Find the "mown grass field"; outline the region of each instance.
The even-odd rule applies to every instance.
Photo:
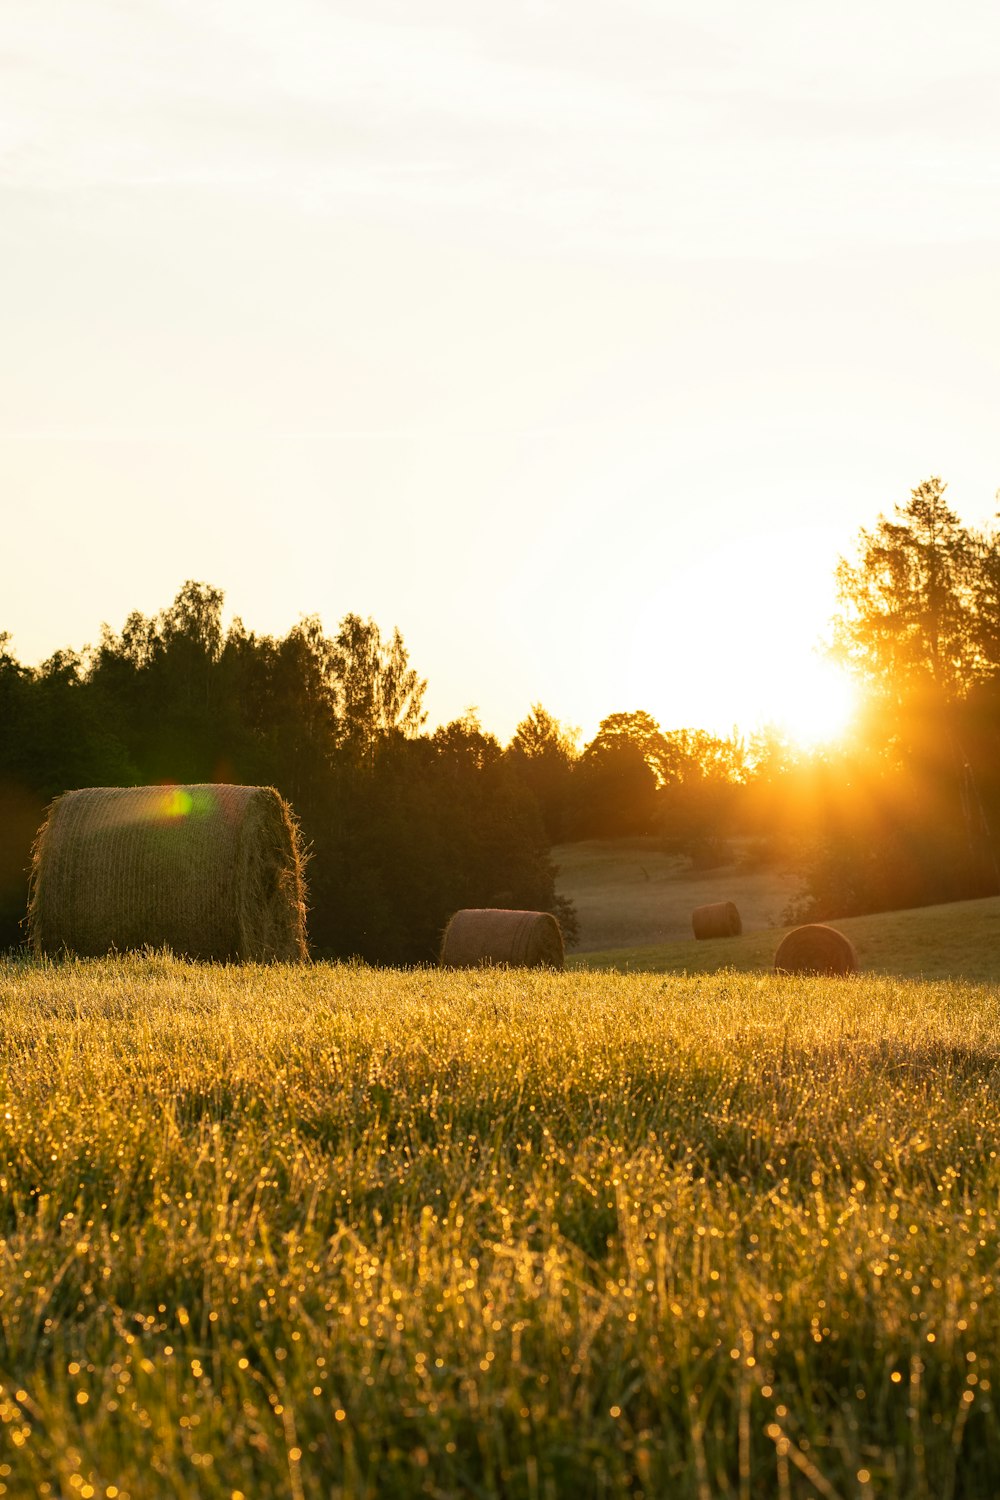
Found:
[[[771,970],[777,946],[788,927],[780,925],[783,910],[801,886],[793,869],[776,864],[751,869],[738,862],[714,869],[693,872],[687,859],[664,854],[652,837],[593,841],[559,847],[552,852],[559,867],[558,889],[576,902],[582,937],[568,956],[571,967],[671,973],[706,973],[729,967],[746,971]],[[834,919],[832,923],[850,937],[864,971],[915,978],[950,978],[1000,982],[1000,896],[978,900],[860,917]],[[743,934],[738,938],[695,942],[690,916],[697,905],[733,900],[742,914]]]
[[[1000,896],[860,917],[838,918],[830,924],[852,939],[862,971],[898,977],[1000,982]],[[571,966],[684,974],[715,972],[726,967],[749,972],[772,969],[775,951],[788,927],[745,930],[741,937],[698,941],[690,937],[668,943],[624,947],[569,956]]]
[[[994,987],[865,976],[843,982],[732,972],[690,977],[600,972],[386,972],[351,966],[212,968],[138,956],[124,961],[0,966],[0,1484],[10,1496],[98,1497],[557,1496],[988,1497],[1000,1493],[1000,1429],[993,1388],[1000,1337],[996,1276],[1000,1228],[1000,1002]]]
[[[553,847],[552,858],[558,869],[557,890],[575,902],[581,932],[575,952],[586,953],[664,944],[692,939],[691,913],[695,907],[721,900],[734,900],[741,913],[745,931],[780,925],[783,912],[802,887],[801,875],[789,865],[774,863],[755,867],[746,863],[747,841],[731,841],[732,863],[696,871],[687,857],[664,853],[660,839],[648,836],[582,841]]]

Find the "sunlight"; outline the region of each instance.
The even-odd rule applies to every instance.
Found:
[[[858,696],[856,684],[844,671],[828,661],[818,660],[795,681],[795,699],[776,716],[777,725],[800,747],[810,749],[840,739],[845,735],[857,710]]]

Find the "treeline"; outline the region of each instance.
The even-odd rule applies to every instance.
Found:
[[[424,683],[412,669],[399,631],[386,640],[374,623],[349,614],[331,639],[316,619],[303,620],[281,639],[249,633],[239,620],[223,631],[221,591],[189,581],[169,608],[152,618],[132,613],[118,635],[105,628],[99,646],[84,656],[63,650],[35,670],[23,665],[0,643],[0,946],[22,941],[28,852],[46,803],[68,787],[213,781],[274,785],[297,811],[308,850],[309,928],[313,952],[394,964],[432,959],[446,918],[459,907],[500,905],[553,911],[573,937],[573,908],[556,897],[546,834],[535,798],[498,742],[470,717],[422,734]]]
[[[806,756],[774,735],[762,735],[748,745],[687,730],[664,735],[647,715],[614,715],[584,753],[579,769],[595,792],[592,832],[609,831],[631,817],[635,831],[655,829],[672,847],[686,849],[696,862],[713,862],[727,837],[745,835],[744,856],[791,859],[803,873],[803,893],[787,914],[790,918],[825,917],[923,905],[1000,892],[997,833],[1000,828],[1000,529],[967,527],[945,501],[946,486],[935,476],[913,489],[907,502],[859,533],[855,554],[837,566],[838,609],[833,624],[831,654],[854,676],[862,691],[862,708],[845,739]],[[630,756],[631,771],[604,784],[612,760],[625,771]],[[611,784],[624,796],[629,808],[615,808]]]
[[[274,785],[294,805],[309,847],[310,937],[315,952],[392,964],[432,959],[448,915],[464,906],[511,906],[553,911],[571,941],[577,929],[572,905],[557,897],[550,845],[582,838],[648,834],[702,868],[730,861],[738,837],[743,859],[796,861],[805,881],[794,916],[836,916],[993,893],[1000,888],[994,830],[1000,827],[1000,532],[965,527],[947,505],[942,481],[932,478],[858,539],[857,556],[840,562],[833,652],[865,686],[864,710],[848,740],[807,755],[771,730],[746,741],[693,729],[665,730],[644,710],[611,714],[586,746],[537,703],[504,747],[470,714],[428,734],[423,706],[426,684],[413,669],[399,631],[384,639],[374,622],[349,614],[329,638],[317,618],[305,618],[281,639],[249,633],[238,619],[223,630],[221,591],[192,581],[154,618],[135,613],[85,654],[61,650],[37,669],[19,664],[0,635],[0,946],[21,940],[28,852],[47,801],[68,787],[210,781]]]
[[[25,667],[0,642],[0,946],[21,941],[30,846],[49,799],[70,787],[215,781],[274,785],[296,809],[309,850],[310,938],[315,953],[393,963],[433,959],[446,918],[463,906],[510,906],[552,911],[571,943],[577,931],[572,903],[557,896],[551,844],[588,837],[653,833],[701,865],[726,858],[730,835],[768,824],[755,799],[769,784],[756,773],[789,750],[774,741],[751,744],[685,729],[665,733],[645,711],[611,714],[581,751],[576,736],[536,703],[505,747],[470,714],[427,734],[423,706],[426,684],[413,668],[398,629],[386,640],[372,621],[348,614],[330,638],[317,618],[304,619],[281,638],[253,634],[238,620],[223,629],[221,590],[189,581],[169,607],[153,617],[132,613],[118,634],[105,627],[96,649],[58,652],[36,669]]]
[[[665,733],[647,712],[613,713],[581,751],[576,736],[536,703],[505,747],[470,714],[427,734],[423,706],[426,684],[413,669],[398,629],[386,640],[372,621],[348,614],[330,638],[317,618],[304,619],[281,638],[255,635],[238,620],[223,630],[221,590],[188,581],[170,607],[153,617],[131,614],[118,634],[105,627],[96,649],[58,652],[36,669],[21,665],[0,641],[0,946],[21,941],[30,846],[49,799],[70,787],[215,781],[275,785],[297,811],[309,851],[310,937],[314,952],[390,963],[433,959],[448,915],[462,906],[510,906],[552,911],[571,942],[577,933],[573,904],[557,896],[550,846],[566,839],[652,833],[704,865],[724,859],[732,832],[754,828],[755,767],[772,764],[781,747],[772,742],[763,761],[759,747],[689,729]]]
[[[881,910],[996,893],[1000,888],[996,832],[1000,827],[1000,530],[965,526],[945,500],[946,484],[934,476],[912,490],[908,501],[859,534],[854,558],[841,560],[837,570],[839,609],[833,624],[833,652],[865,688],[865,710],[850,741],[827,759],[812,807],[805,910],[825,915]]]
[[[916,906],[1000,892],[997,833],[1000,828],[1000,529],[967,527],[948,504],[944,482],[934,476],[912,490],[908,501],[859,534],[854,555],[837,566],[838,609],[833,624],[831,653],[854,677],[862,690],[862,709],[845,740],[804,756],[772,734],[744,744],[685,731],[664,735],[646,715],[626,715],[607,720],[581,761],[598,793],[608,758],[633,756],[631,808],[637,827],[656,828],[667,841],[710,863],[723,839],[743,833],[758,858],[791,858],[803,872],[803,892],[788,917],[825,917]],[[617,820],[608,795],[598,795],[593,808],[604,808],[608,829]]]

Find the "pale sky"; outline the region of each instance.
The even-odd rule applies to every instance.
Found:
[[[484,724],[505,738],[536,699],[589,736],[606,713],[645,707],[665,726],[743,727],[792,714],[813,689],[814,647],[833,611],[833,568],[858,531],[937,473],[961,516],[979,524],[994,515],[1000,465],[1000,11],[993,3],[615,0],[267,0],[4,0],[0,13],[0,461],[3,556],[0,624],[25,662],[92,641],[134,607],[153,614],[191,577],[217,585],[249,628],[284,634],[302,613],[319,613],[330,632],[348,610],[400,628],[428,690],[432,725],[478,705]]]

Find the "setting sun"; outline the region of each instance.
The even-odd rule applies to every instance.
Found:
[[[813,669],[796,681],[796,697],[779,716],[778,725],[793,741],[804,748],[812,748],[842,738],[850,725],[858,706],[857,687],[845,672],[828,662],[817,661]]]

